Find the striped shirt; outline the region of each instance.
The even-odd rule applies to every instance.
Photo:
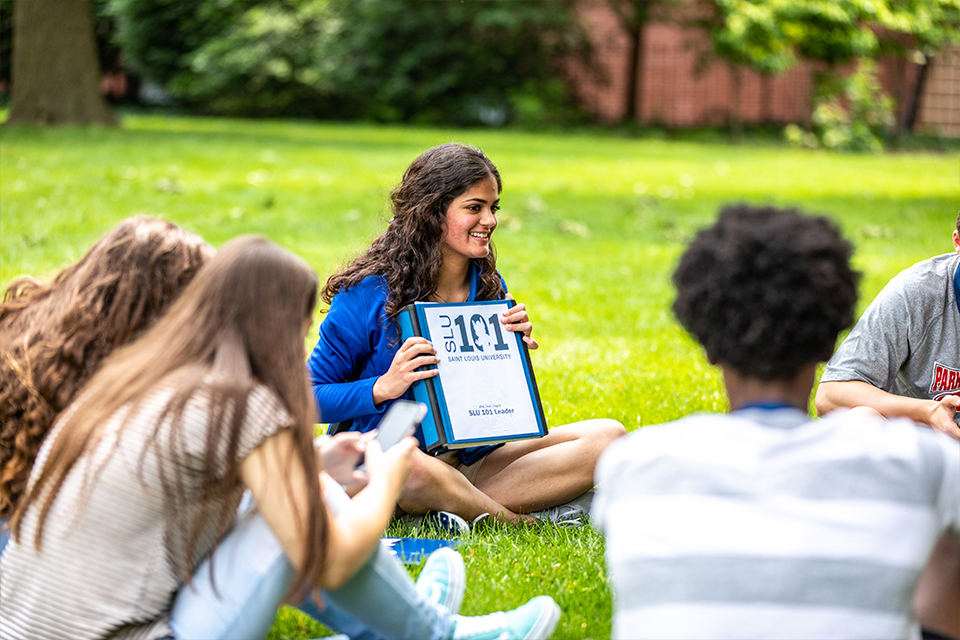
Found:
[[[912,592],[935,542],[944,530],[960,535],[960,442],[907,422],[848,417],[843,411],[813,422],[798,409],[749,409],[726,415],[695,415],[667,425],[647,427],[611,445],[602,455],[595,474],[599,486],[593,504],[593,521],[604,534],[615,608],[613,638],[857,638],[919,638],[919,629],[910,609]]]
[[[197,393],[185,406],[176,457],[171,453],[170,420],[161,425],[153,444],[149,444],[161,413],[173,393],[169,387],[151,394],[118,438],[122,409],[105,425],[104,436],[92,453],[83,457],[67,477],[46,519],[39,554],[33,545],[39,508],[34,507],[24,515],[19,544],[12,539],[0,558],[0,639],[41,638],[160,638],[172,635],[167,619],[173,598],[182,585],[176,570],[197,515],[201,497],[209,408],[205,394]],[[236,457],[239,461],[271,435],[289,424],[289,417],[274,394],[261,385],[251,392]],[[182,473],[185,500],[166,492],[160,474],[161,465],[169,471],[176,465]],[[198,540],[191,571],[215,544],[216,523],[207,523]],[[34,483],[62,426],[62,419],[40,450],[30,481]],[[234,491],[213,500],[215,515],[223,503],[236,510],[243,488],[238,477]],[[215,456],[218,473],[225,471],[228,461],[225,441]]]

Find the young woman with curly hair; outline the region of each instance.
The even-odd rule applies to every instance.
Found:
[[[358,258],[328,279],[321,296],[331,305],[308,363],[314,392],[323,422],[353,421],[351,428],[358,431],[374,430],[388,406],[397,398],[412,398],[411,384],[436,374],[436,370],[416,371],[419,367],[438,363],[434,347],[424,338],[411,338],[400,344],[396,322],[399,311],[413,301],[456,302],[510,298],[497,267],[491,239],[496,228],[502,182],[497,167],[479,150],[451,142],[425,151],[409,166],[391,196],[393,216],[386,231]],[[406,513],[450,512],[470,521],[487,514],[504,521],[530,520],[530,513],[555,507],[580,496],[592,487],[594,463],[605,446],[626,431],[614,420],[592,420],[553,428],[544,438],[493,446],[476,447],[437,457],[419,451],[399,505]],[[500,319],[507,330],[520,332],[530,350],[538,347],[525,306],[519,303]],[[564,510],[565,516],[583,520],[576,509]]]
[[[110,352],[136,338],[167,309],[214,250],[200,238],[171,223],[139,215],[121,222],[91,248],[82,259],[46,282],[27,277],[17,279],[9,286],[0,305],[0,520],[9,519],[23,494],[37,451],[53,424],[55,416],[68,405]]]
[[[315,412],[304,368],[304,336],[311,322],[319,285],[316,274],[299,258],[262,238],[249,236],[228,242],[201,270],[172,307],[143,337],[116,351],[62,415],[40,449],[27,491],[12,518],[14,537],[0,556],[0,627],[5,638],[254,638],[266,636],[283,597],[322,587],[330,605],[368,625],[374,633],[365,637],[449,639],[483,637],[495,626],[497,637],[541,639],[553,632],[560,610],[544,595],[513,611],[480,618],[462,618],[422,595],[396,559],[380,543],[380,536],[392,514],[417,443],[410,437],[384,453],[375,441],[366,442],[366,484],[350,501],[327,472],[353,474],[358,448],[314,445]],[[247,489],[257,510],[237,510]],[[456,586],[445,580],[437,591],[463,590],[463,579]]]

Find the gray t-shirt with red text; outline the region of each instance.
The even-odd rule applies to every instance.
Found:
[[[954,278],[960,263],[960,255],[952,253],[938,256],[920,262],[899,273],[880,292],[826,366],[820,381],[862,381],[888,392],[901,396],[938,400],[947,395],[960,395],[960,314],[954,289]]]

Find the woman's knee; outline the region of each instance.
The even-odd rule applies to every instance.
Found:
[[[596,423],[594,428],[599,432],[598,438],[606,439],[607,443],[627,434],[625,427],[619,422],[613,419],[598,419],[591,421]]]
[[[601,418],[584,421],[571,426],[575,426],[581,440],[588,442],[595,448],[602,449],[618,438],[627,434],[626,430],[621,423],[612,419]]]
[[[424,507],[429,501],[427,497],[434,493],[438,484],[441,480],[436,464],[445,464],[422,452],[416,452],[412,459],[411,467],[402,493],[399,500],[399,507],[408,513],[420,513],[430,506]]]

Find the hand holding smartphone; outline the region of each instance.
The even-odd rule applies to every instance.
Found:
[[[426,404],[396,399],[379,424],[375,438],[384,452],[398,443],[404,438],[413,434],[417,426],[426,414],[427,408]],[[365,458],[356,466],[359,471],[366,471]]]

